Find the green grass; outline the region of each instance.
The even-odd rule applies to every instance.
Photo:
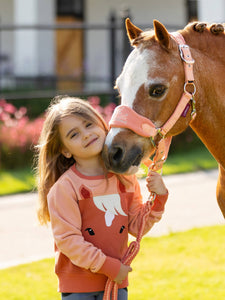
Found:
[[[60,299],[59,293],[57,291],[57,281],[56,277],[54,273],[54,259],[46,259],[41,261],[32,263],[31,264],[21,265],[14,267],[2,270],[0,270],[0,299],[17,300],[23,299],[26,300],[55,300]]]
[[[130,300],[144,300],[148,299],[155,300],[160,300],[164,299],[169,300],[206,300],[225,299],[225,286],[224,282],[225,270],[225,259],[224,242],[225,226],[217,226],[213,227],[207,227],[199,229],[193,229],[183,233],[174,233],[167,236],[156,238],[145,238],[142,243],[140,252],[132,266],[135,271],[131,273],[130,296]]]
[[[16,193],[27,192],[33,190],[35,186],[35,180],[31,170],[28,167],[27,169],[17,170],[4,171],[0,171],[0,195],[3,195]]]
[[[160,237],[147,237],[142,239],[140,252],[132,264],[133,272],[130,273],[129,300],[193,300],[219,300],[225,299],[225,255],[224,246],[225,226],[216,226],[193,229],[185,232],[175,233]],[[0,289],[1,299],[14,300],[59,300],[60,296],[57,292],[57,280],[54,274],[54,259],[46,259],[42,261],[10,268],[4,270],[0,270]]]
[[[167,160],[163,167],[163,175],[177,174],[182,173],[192,172],[200,170],[206,170],[210,169],[217,168],[217,163],[212,156],[204,146],[196,148],[187,152],[178,152],[174,154],[169,155]],[[27,192],[33,190],[35,187],[35,180],[30,169],[21,170],[0,171],[0,195],[12,194],[13,193]],[[146,176],[147,171],[146,167],[142,165],[140,172],[141,176]]]
[[[207,170],[217,168],[218,164],[216,161],[205,147],[203,146],[184,153],[179,153],[171,155],[169,155],[167,160],[164,166],[163,167],[163,174],[166,175],[181,173],[193,172],[201,170]]]

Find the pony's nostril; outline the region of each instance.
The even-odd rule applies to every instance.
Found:
[[[120,147],[114,147],[113,152],[111,156],[112,160],[114,163],[118,163],[121,162],[123,155],[123,149]]]

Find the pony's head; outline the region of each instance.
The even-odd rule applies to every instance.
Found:
[[[129,108],[124,113],[129,120],[129,110],[134,112],[130,126],[112,126],[107,136],[103,152],[103,157],[107,168],[115,172],[122,173],[129,173],[136,171],[142,160],[146,159],[153,154],[157,145],[162,138],[162,133],[156,129],[161,128],[167,121],[173,113],[179,101],[184,90],[185,73],[182,60],[181,60],[177,42],[171,36],[163,25],[159,21],[154,20],[154,30],[144,32],[131,23],[127,18],[126,23],[127,33],[131,44],[134,48],[128,57],[124,66],[122,72],[116,81],[116,86],[121,97],[121,105]],[[140,121],[135,116],[135,112],[141,117],[147,118],[156,130],[153,135],[143,134],[134,129],[135,123]],[[179,118],[166,135],[170,136],[178,134],[184,130],[188,126],[191,116],[190,109],[183,117]],[[151,127],[146,126],[140,130],[145,132]]]

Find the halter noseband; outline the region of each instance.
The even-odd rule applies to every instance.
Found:
[[[189,47],[185,42],[184,37],[178,32],[169,34],[178,44],[180,55],[184,63],[185,80],[184,87],[184,91],[174,111],[168,120],[164,124],[161,128],[156,128],[152,121],[147,118],[142,116],[137,113],[131,108],[125,105],[121,105],[117,106],[114,112],[109,124],[111,129],[113,127],[126,128],[130,129],[139,135],[145,137],[150,137],[154,147],[156,150],[155,155],[153,161],[150,160],[148,164],[145,162],[148,166],[150,165],[152,170],[157,170],[161,169],[167,157],[172,137],[165,138],[165,136],[174,125],[181,116],[185,117],[188,111],[190,106],[189,102],[192,100],[192,111],[191,115],[192,119],[196,116],[194,96],[196,89],[194,82],[193,67],[194,61],[192,58]],[[157,146],[154,143],[154,139],[158,133],[162,137],[160,141]],[[193,90],[191,93],[187,91],[187,87],[192,86]]]

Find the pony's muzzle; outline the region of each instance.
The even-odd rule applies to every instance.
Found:
[[[143,157],[141,148],[137,146],[134,146],[130,149],[129,150],[124,147],[122,146],[124,145],[111,145],[109,148],[105,145],[103,153],[103,158],[108,169],[114,172],[120,173],[124,173],[128,171],[128,169],[132,166],[139,166],[141,162],[142,157]]]

